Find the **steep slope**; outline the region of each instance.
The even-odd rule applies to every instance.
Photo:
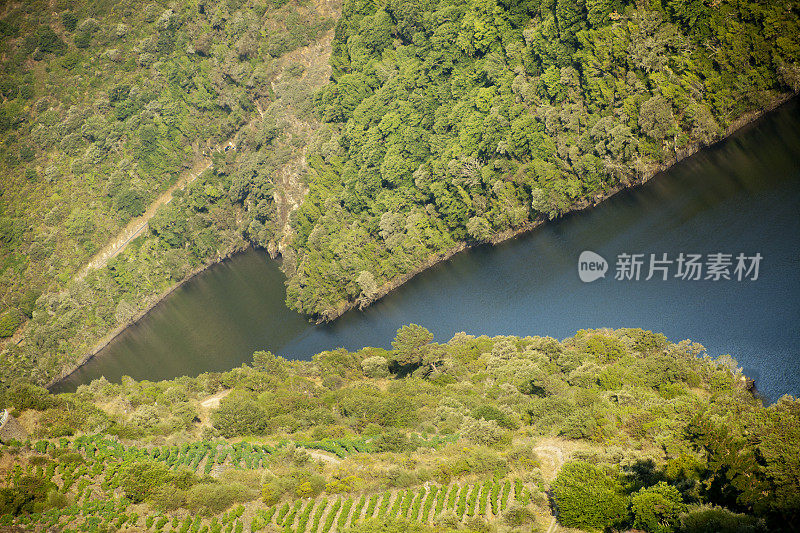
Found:
[[[329,141],[312,155],[315,168],[309,195],[294,219],[296,260],[289,265],[288,306],[325,321],[354,305],[366,305],[426,266],[468,245],[507,238],[574,209],[594,204],[620,188],[649,179],[657,170],[714,141],[800,88],[800,14],[798,2],[720,1],[715,2],[571,0],[510,2],[501,0],[387,2],[383,4],[348,0],[336,28],[332,60],[333,79],[318,99],[322,118],[332,126]]]
[[[253,242],[277,251],[286,231],[289,211],[299,204],[304,192],[305,147],[320,123],[310,114],[312,94],[328,80],[330,47],[338,3],[185,2],[168,5],[71,1],[46,9],[43,3],[5,4],[2,11],[2,65],[7,94],[2,104],[2,175],[0,269],[0,336],[8,337],[21,322],[25,326],[3,346],[3,380],[25,377],[48,382],[81,361],[99,340],[136,317],[188,275]],[[190,169],[207,167],[211,159],[213,167],[184,186],[181,176],[194,177]]]
[[[730,355],[711,360],[700,345],[687,341],[672,344],[662,335],[637,329],[583,330],[562,342],[546,337],[474,337],[460,332],[445,344],[430,343],[423,327],[412,325],[399,329],[391,350],[369,348],[321,352],[308,361],[286,361],[267,352],[255,352],[253,366],[156,383],[126,379],[115,385],[101,378],[71,394],[52,395],[40,388],[18,384],[0,395],[0,407],[7,407],[32,436],[4,435],[0,450],[0,524],[29,530],[98,531],[286,531],[322,533],[350,531],[563,531],[565,527],[596,531],[605,529],[692,533],[700,531],[791,531],[798,518],[797,446],[800,442],[800,403],[788,396],[767,407],[748,390],[746,380]]]

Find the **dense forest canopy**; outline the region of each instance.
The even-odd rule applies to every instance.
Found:
[[[3,524],[89,531],[132,528],[200,532],[249,528],[253,531],[386,531],[399,528],[422,531],[545,531],[555,510],[561,526],[591,531],[631,527],[652,533],[794,531],[800,515],[797,445],[800,440],[800,408],[789,395],[767,408],[753,395],[732,357],[708,358],[702,346],[687,340],[672,344],[662,335],[636,329],[582,331],[561,342],[548,337],[476,337],[460,333],[440,345],[422,325],[400,327],[390,349],[333,350],[317,354],[309,361],[288,361],[264,351],[254,353],[252,366],[155,383],[124,378],[118,385],[101,378],[71,394],[52,395],[38,387],[20,384],[7,390],[0,400],[31,431],[30,439],[4,439],[4,487],[0,489],[0,520]]]
[[[615,188],[648,176],[661,164],[720,137],[736,119],[800,87],[799,4],[751,1],[660,1],[560,0],[386,1],[347,0],[336,28],[332,57],[333,79],[317,96],[322,119],[336,126],[329,143],[316,152],[309,196],[293,218],[296,269],[289,268],[288,306],[313,316],[334,317],[348,302],[369,303],[386,283],[415,270],[430,257],[464,242],[484,242],[594,201]]]

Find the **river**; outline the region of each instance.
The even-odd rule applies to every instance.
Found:
[[[704,345],[711,356],[732,354],[765,397],[773,401],[784,393],[800,396],[800,103],[795,99],[717,145],[705,150],[637,188],[624,191],[593,209],[572,214],[498,246],[473,248],[419,275],[363,312],[351,311],[329,325],[313,325],[285,307],[283,277],[277,265],[261,251],[251,250],[213,267],[176,290],[137,323],[126,329],[95,357],[53,389],[67,392],[100,376],[116,382],[125,374],[136,379],[159,380],[211,371],[223,371],[250,361],[253,351],[265,348],[288,358],[307,359],[319,351],[340,347],[389,346],[397,328],[411,322],[426,326],[441,343],[460,330],[475,335],[548,335],[558,338],[570,337],[579,329],[605,327],[639,327],[663,333],[672,340],[691,339]],[[678,265],[670,265],[669,280],[646,280],[650,253],[674,260],[679,253],[724,253],[762,256],[758,279],[733,280],[685,280],[673,277]],[[578,255],[588,249],[609,260],[607,277],[586,284],[578,278]],[[615,280],[618,255],[645,253],[641,280]]]

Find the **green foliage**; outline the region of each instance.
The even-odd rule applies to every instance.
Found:
[[[123,465],[120,469],[117,482],[124,491],[127,497],[136,503],[142,502],[151,496],[156,487],[164,484],[169,479],[169,470],[162,463],[154,461],[143,461]]]
[[[800,47],[764,35],[766,25],[773,36],[795,34],[798,27],[797,13],[755,2],[726,2],[711,10],[699,2],[559,1],[518,3],[476,0],[457,5],[445,2],[371,4],[347,0],[336,28],[331,60],[333,81],[317,95],[317,111],[337,134],[313,149],[309,193],[291,223],[295,233],[291,246],[298,259],[288,270],[287,305],[323,321],[338,316],[346,307],[372,303],[382,286],[397,284],[459,244],[491,241],[541,219],[556,217],[653,171],[689,144],[708,144],[739,116],[794,88],[784,64],[796,70]]]
[[[38,313],[23,311],[31,319],[13,358],[4,351],[0,376],[3,381],[20,374],[46,384],[69,369],[107,333],[120,326],[189,273],[209,261],[245,247],[248,241],[266,247],[287,236],[278,236],[278,210],[272,190],[275,172],[296,156],[296,146],[308,142],[319,124],[310,112],[314,90],[328,80],[317,55],[303,55],[302,63],[315,63],[306,71],[275,63],[267,42],[286,34],[284,52],[312,43],[333,25],[327,13],[293,4],[280,9],[252,1],[210,6],[128,4],[118,9],[106,2],[90,3],[68,0],[44,7],[38,2],[25,2],[4,12],[0,24],[2,36],[0,130],[4,156],[0,158],[0,176],[4,185],[0,219],[0,295],[4,311],[15,307],[28,291],[45,293]],[[94,270],[77,285],[69,284],[98,250],[119,236],[121,230],[178,180],[182,183],[142,236],[115,259],[113,267]],[[219,164],[184,188],[184,182],[219,151]],[[300,134],[283,135],[289,115],[304,123]],[[237,149],[222,152],[229,140]],[[293,85],[277,81],[292,76]],[[268,144],[270,153],[257,153]]]
[[[760,533],[768,531],[764,522],[756,517],[736,513],[724,508],[708,506],[703,506],[690,509],[686,514],[681,516],[679,530],[683,533]]]
[[[22,316],[17,310],[11,310],[0,314],[0,338],[11,337],[22,322]]]
[[[627,520],[627,499],[619,481],[596,466],[583,462],[571,462],[564,465],[552,485],[553,496],[557,509],[559,522],[568,527],[576,527],[586,529],[592,528],[601,529],[622,524]]]
[[[670,533],[674,531],[678,523],[679,516],[686,510],[680,493],[676,488],[664,482],[660,482],[654,486],[643,488],[631,495],[631,511],[633,515],[633,526],[654,533]]]
[[[65,30],[69,32],[73,32],[76,28],[78,23],[78,18],[76,14],[70,11],[64,11],[61,15],[61,21],[63,26]]]
[[[372,378],[386,378],[389,374],[388,362],[386,358],[381,356],[374,356],[372,357],[368,357],[361,361],[361,365],[365,376]]]
[[[427,346],[433,339],[433,334],[423,327],[416,324],[409,324],[398,329],[396,337],[392,342],[392,349],[393,347],[391,362],[398,370],[405,370],[411,367],[416,367],[422,364],[425,354]]]
[[[229,436],[253,434],[258,434],[267,426],[266,414],[248,393],[235,391],[220,402],[220,407],[213,414],[214,427],[224,436]]]
[[[25,39],[24,48],[28,53],[32,53],[35,60],[42,60],[45,54],[63,55],[67,49],[67,45],[53,30],[49,25],[41,25],[35,29],[35,31]]]
[[[19,515],[23,513],[29,514],[41,510],[41,506],[48,498],[48,494],[55,486],[53,483],[46,479],[34,476],[24,475],[15,478],[10,486],[4,488],[0,488],[0,514]]]

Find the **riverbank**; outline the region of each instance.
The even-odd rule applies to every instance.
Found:
[[[588,201],[573,206],[572,210],[576,211],[588,208],[598,204],[603,200],[615,194],[625,188],[630,188],[645,182],[662,170],[666,170],[678,161],[685,159],[698,151],[701,146],[694,146],[683,151],[661,165],[649,169],[626,186],[610,190],[602,197],[593,197]],[[382,291],[381,297],[411,280],[417,274],[429,269],[437,264],[447,260],[470,247],[466,243],[461,243],[446,251],[431,256],[413,271],[395,279],[381,287]],[[151,302],[147,309],[139,313],[135,319],[129,323],[133,324],[137,322],[163,299],[187,281],[207,268],[219,263],[236,252],[246,248],[245,246],[217,259],[208,261],[206,265],[198,268],[179,283]],[[505,232],[497,235],[492,239],[491,243],[499,243],[527,233],[540,226],[547,220],[539,219],[513,231]],[[792,95],[786,95],[779,101],[775,101],[773,105],[760,111],[741,118],[736,124],[731,126],[725,136],[752,122],[787,99]],[[115,329],[82,358],[81,364],[85,364],[130,325],[130,324]],[[290,356],[296,357],[300,354],[310,354],[323,349],[331,343],[331,339],[326,339],[324,343],[320,341],[317,345],[303,347]],[[375,298],[369,301],[358,301],[350,303],[339,310],[337,316],[354,307],[365,307],[380,298]],[[356,333],[360,342],[368,343],[369,332],[360,331]],[[257,348],[248,347],[247,356],[251,355],[253,350],[262,348],[264,344],[263,339],[251,345]],[[448,331],[470,331],[469,326],[458,324],[451,327]],[[589,323],[583,320],[572,325],[575,328],[584,327]],[[554,271],[563,271],[567,266],[557,266],[550,269]],[[285,313],[294,313],[285,308],[282,298],[280,304]],[[184,315],[187,321],[193,321],[192,314]],[[405,317],[406,323],[410,320],[415,321],[420,320],[414,315],[413,320]],[[62,376],[67,376],[78,367],[76,366]],[[394,322],[391,327],[393,332],[397,326]],[[240,359],[234,364],[240,364],[243,360],[239,354]],[[231,346],[225,345],[224,350],[230,350]],[[293,315],[301,322],[300,315]],[[246,336],[247,332],[243,331],[239,333]],[[334,344],[343,342],[337,339]],[[361,316],[360,312],[352,316]],[[648,325],[652,330],[654,325]],[[255,324],[251,328],[258,328]],[[336,324],[342,324],[339,320]],[[209,343],[209,339],[203,342]],[[699,333],[694,336],[700,337]]]
[[[58,377],[54,378],[44,386],[50,389],[70,376],[87,363],[127,329],[140,321],[158,305],[174,292],[187,283],[208,269],[229,259],[235,255],[243,252],[252,246],[246,245],[229,250],[224,254],[208,260],[188,273],[177,283],[149,299],[143,308],[139,311],[129,320],[113,329],[93,345],[95,346],[73,364],[65,368]]]
[[[673,154],[666,161],[647,169],[628,182],[613,187],[603,193],[594,196],[591,200],[583,199],[570,206],[559,218],[571,213],[578,212],[598,205],[622,191],[640,186],[679,163],[693,156],[703,149],[712,147],[724,142],[733,134],[743,130],[768,113],[774,111],[797,96],[797,91],[779,96],[762,108],[745,113],[732,122],[714,143],[706,144],[696,142]],[[532,231],[552,219],[541,217],[517,228],[509,229],[498,233],[481,243],[473,243],[462,242],[447,250],[432,255],[417,267],[407,273],[386,282],[376,290],[370,298],[360,298],[353,301],[342,301],[336,306],[326,310],[313,321],[318,324],[329,322],[338,318],[353,308],[363,309],[384,297],[416,276],[434,266],[450,259],[455,255],[473,247],[488,244],[495,245],[521,236]]]

